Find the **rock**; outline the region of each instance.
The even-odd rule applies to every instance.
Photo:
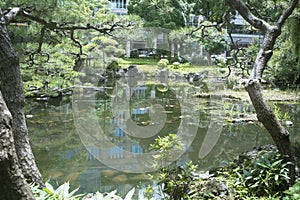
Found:
[[[116,74],[116,78],[120,78],[125,76],[125,71],[123,69],[119,69],[121,70],[118,70]]]
[[[156,75],[156,79],[160,82],[163,83],[167,83],[168,81],[169,74],[169,70],[166,68],[163,69],[158,71]]]
[[[287,121],[285,122],[286,126],[293,126],[293,122],[291,121]]]
[[[219,72],[223,74],[227,71],[226,69],[222,68],[218,70],[220,71]]]
[[[127,76],[130,77],[137,77],[138,75],[138,70],[136,66],[137,65],[130,65],[128,68],[127,72]]]

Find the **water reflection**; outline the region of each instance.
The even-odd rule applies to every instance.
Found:
[[[124,194],[133,187],[150,183],[147,179],[147,175],[142,173],[133,174],[121,172],[110,168],[98,161],[101,154],[105,153],[108,158],[115,161],[116,164],[126,165],[123,159],[126,155],[126,152],[132,152],[131,157],[137,157],[149,151],[149,144],[153,141],[154,137],[144,138],[137,138],[126,133],[125,129],[119,126],[125,118],[125,112],[118,110],[119,117],[112,118],[109,114],[111,110],[111,100],[99,99],[96,105],[96,111],[99,123],[111,134],[106,135],[115,145],[105,152],[100,148],[93,146],[85,148],[82,143],[76,131],[73,120],[72,111],[72,107],[69,101],[61,101],[59,106],[54,106],[47,103],[35,102],[28,102],[27,113],[33,116],[27,120],[28,124],[32,147],[39,166],[45,178],[50,178],[55,182],[71,181],[74,188],[80,186],[81,192],[110,191],[117,188],[120,194]],[[198,153],[207,131],[210,119],[209,111],[215,109],[207,101],[199,99],[201,108],[199,113],[200,119],[197,135],[184,155],[180,158],[179,162],[183,162],[186,160],[193,160],[203,170],[225,164],[240,152],[248,150],[260,145],[272,143],[271,138],[261,126],[255,123],[251,124],[245,123],[231,124],[224,120],[221,135],[212,151],[204,158],[199,161]],[[172,93],[169,96],[155,88],[154,85],[143,86],[143,89],[133,95],[130,110],[130,118],[135,122],[143,126],[149,119],[149,108],[148,102],[139,101],[138,104],[134,99],[142,99],[143,95],[156,96],[152,99],[157,103],[163,103],[167,117],[165,126],[163,128],[162,135],[171,132],[176,132],[179,126],[182,114]],[[283,111],[289,111],[291,119],[295,125],[289,129],[293,141],[299,141],[299,110],[300,108],[298,104],[285,104],[281,106]],[[245,112],[251,107],[243,102],[231,102],[227,109],[235,108],[240,113]]]
[[[128,76],[106,82],[106,84],[90,82],[98,79],[94,78],[84,79],[79,79],[73,97],[73,110],[76,127],[83,143],[88,148],[100,148],[100,152],[95,158],[108,166],[117,170],[138,173],[155,171],[161,167],[153,164],[153,155],[158,153],[149,151],[151,145],[158,136],[164,136],[170,133],[176,133],[184,145],[182,150],[174,150],[172,159],[175,161],[189,148],[197,133],[201,111],[198,101],[193,95],[195,94],[195,88],[185,82],[174,85],[163,83],[159,81],[156,83],[148,83],[146,78],[141,78],[140,72],[135,68],[131,68],[127,71]],[[81,85],[95,85],[96,86],[88,88]],[[207,119],[211,113],[204,113]]]

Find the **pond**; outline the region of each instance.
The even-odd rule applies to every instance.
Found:
[[[153,157],[156,153],[151,150],[150,146],[158,136],[162,137],[171,133],[177,134],[184,145],[183,150],[172,154],[172,160],[181,163],[191,160],[198,165],[200,170],[206,170],[210,168],[225,165],[240,153],[265,144],[273,144],[269,135],[261,125],[252,121],[232,123],[236,117],[253,116],[254,110],[250,102],[223,98],[198,98],[193,95],[196,91],[206,90],[207,88],[201,86],[193,87],[185,83],[168,84],[148,82],[132,86],[121,81],[117,81],[113,86],[109,83],[94,86],[80,87],[71,98],[66,97],[41,101],[27,99],[26,109],[27,121],[31,143],[39,167],[44,177],[54,184],[70,181],[73,188],[80,187],[80,191],[85,193],[98,191],[105,192],[117,189],[119,194],[124,195],[132,188],[142,188],[152,183],[148,178],[148,174],[157,171],[159,167],[153,165]],[[299,117],[300,105],[293,103],[285,103],[275,102],[281,113],[288,113],[289,120],[294,122],[289,129],[293,141],[299,141]]]

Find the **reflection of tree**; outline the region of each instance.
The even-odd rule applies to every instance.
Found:
[[[41,104],[31,108],[30,113],[34,117],[28,119],[27,123],[31,134],[31,139],[32,147],[41,170],[44,177],[53,179],[61,182],[71,180],[74,186],[79,186],[78,178],[82,172],[86,169],[86,165],[82,165],[82,163],[86,162],[87,152],[81,142],[73,124],[72,115],[71,110],[67,115],[66,112],[61,112],[61,109],[68,108],[68,103],[60,107],[48,106],[46,108]]]
[[[222,133],[217,143],[212,150],[204,159],[200,160],[194,156],[196,151],[196,154],[203,141],[204,135],[207,134],[207,128],[202,128],[198,129],[198,133],[192,145],[191,151],[187,153],[187,157],[192,160],[199,163],[199,167],[204,170],[211,169],[209,168],[216,167],[226,164],[232,160],[241,153],[249,150],[263,145],[270,144],[271,138],[261,126],[256,124],[251,124],[246,123],[242,124],[233,124],[223,125]]]

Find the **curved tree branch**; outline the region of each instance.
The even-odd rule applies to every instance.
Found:
[[[83,53],[82,46],[80,42],[74,38],[74,30],[72,30],[71,33],[71,39],[79,48],[79,55],[82,55]]]
[[[287,18],[291,15],[293,11],[296,7],[299,2],[299,0],[293,0],[289,7],[285,10],[278,20],[277,22],[277,26],[280,27],[283,25]]]
[[[271,28],[271,25],[269,24],[265,21],[260,18],[256,17],[242,1],[238,0],[226,0],[226,4],[232,8],[233,9],[237,10],[244,19],[251,25],[256,28],[261,30],[265,32],[266,31]]]

